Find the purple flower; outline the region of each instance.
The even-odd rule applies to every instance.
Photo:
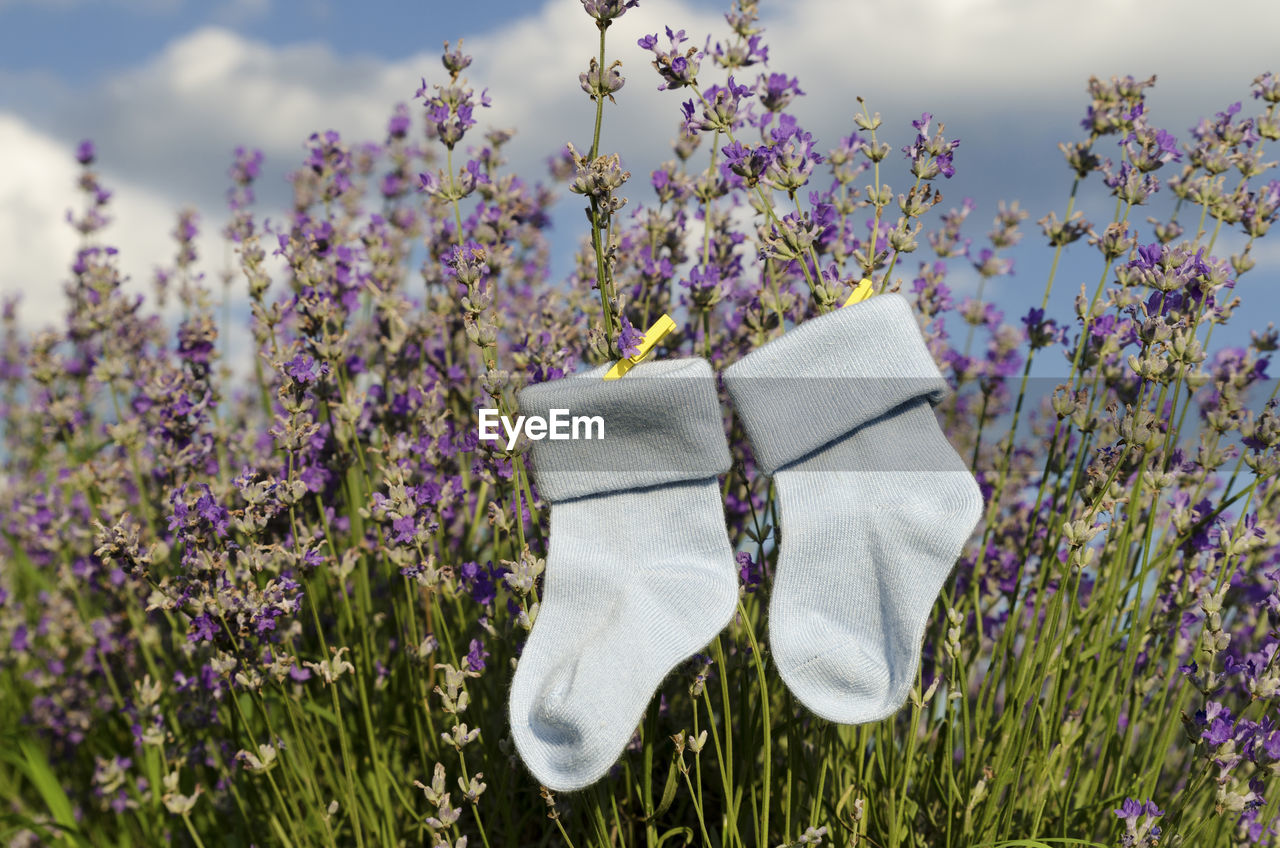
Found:
[[[707,309],[713,306],[723,298],[725,291],[719,268],[714,265],[697,265],[690,269],[689,278],[683,282],[688,287],[690,300],[698,307],[702,309]]]
[[[1163,129],[1153,129],[1141,126],[1123,138],[1121,143],[1125,148],[1130,161],[1135,167],[1144,172],[1157,169],[1167,162],[1181,160],[1181,155],[1178,151],[1176,138]]]
[[[739,576],[744,589],[748,593],[754,593],[759,587],[763,579],[763,570],[762,563],[757,563],[749,552],[739,552],[734,556],[739,567]]]
[[[469,242],[463,246],[454,246],[449,252],[444,261],[445,266],[450,270],[458,283],[462,286],[471,286],[489,275],[490,269],[487,263],[487,254],[483,248],[473,242]],[[450,375],[450,379],[460,379],[460,376]]]
[[[448,40],[444,42],[444,51],[441,58],[443,66],[450,73],[451,77],[456,79],[460,72],[471,65],[472,57],[462,53],[462,41],[460,37],[456,48],[451,50]]]
[[[393,114],[388,123],[388,136],[392,139],[402,139],[406,137],[411,126],[411,121],[408,113],[407,106],[403,103],[398,103]]]
[[[192,620],[187,637],[189,642],[214,641],[217,631],[213,618],[206,612],[197,616]]]
[[[711,52],[719,64],[726,68],[745,67],[757,64],[767,64],[768,58],[768,48],[759,34],[753,34],[746,37],[745,43],[739,42],[730,42],[725,45],[717,42]]]
[[[475,562],[465,562],[459,568],[459,575],[470,597],[478,604],[486,606],[496,598],[496,585],[492,563],[488,563],[486,567],[481,567]]]
[[[1113,811],[1118,817],[1127,822],[1132,822],[1142,815],[1144,807],[1142,803],[1131,798],[1126,798],[1120,807]]]
[[[429,96],[425,78],[415,96],[423,100],[428,123],[428,134],[437,138],[449,149],[453,149],[471,127],[476,124],[473,114],[476,101],[473,89],[463,87],[455,77],[449,86],[434,85],[435,93]],[[490,105],[486,89],[480,93],[479,105],[485,107]],[[446,53],[445,65],[450,65]]]
[[[96,149],[93,141],[87,139],[80,142],[77,147],[75,156],[78,163],[84,166],[88,166],[94,161],[96,154]]]
[[[295,381],[303,385],[316,381],[325,371],[322,364],[305,354],[298,354],[286,363],[284,369],[285,373]]]
[[[700,118],[694,115],[699,111],[692,100],[685,102],[682,107],[685,117],[683,125],[686,131],[691,134],[700,131],[714,131],[731,132],[739,123],[738,114],[741,101],[752,96],[753,92],[749,86],[736,84],[734,77],[730,75],[725,86],[713,85],[704,92]]]
[[[617,342],[619,350],[625,358],[637,355],[640,351],[640,346],[644,338],[644,333],[633,326],[624,313],[619,318],[620,328]]]
[[[412,516],[402,516],[393,520],[392,524],[393,536],[393,541],[402,544],[410,543],[414,540],[417,533],[416,519]]]
[[[1268,758],[1274,762],[1280,762],[1280,730],[1275,730],[1268,734],[1260,746],[1260,750],[1266,754]]]
[[[763,144],[752,147],[744,146],[740,141],[735,141],[720,150],[726,158],[721,168],[726,168],[743,179],[748,187],[755,186],[773,163],[774,157],[774,150],[772,146]]]
[[[1104,175],[1103,182],[1111,190],[1111,194],[1132,205],[1142,205],[1159,190],[1160,184],[1159,179],[1134,166],[1128,161],[1122,162],[1118,170],[1113,172],[1111,168],[1112,163],[1108,160],[1103,167]]]
[[[228,511],[214,499],[212,492],[206,484],[200,484],[204,491],[196,503],[196,512],[215,532],[220,537],[226,537],[229,528],[230,516]]]
[[[811,134],[800,127],[794,117],[785,113],[779,116],[779,125],[771,130],[772,148],[772,159],[767,176],[767,183],[783,191],[793,192],[803,186],[808,180],[816,165],[823,161],[823,157],[815,151],[815,143]]]
[[[1115,809],[1113,813],[1125,823],[1125,834],[1121,844],[1126,846],[1149,845],[1157,845],[1161,830],[1154,820],[1164,814],[1150,798],[1143,803],[1131,798],[1126,798],[1120,807]]]
[[[249,150],[242,146],[236,146],[234,153],[233,163],[227,175],[238,185],[246,186],[258,178],[264,157],[262,151],[257,149]]]
[[[1221,716],[1212,719],[1208,728],[1201,735],[1203,739],[1211,745],[1216,746],[1222,745],[1232,738],[1233,726],[1229,713],[1225,717]]]
[[[486,666],[485,659],[491,656],[485,648],[484,642],[480,639],[472,639],[469,644],[469,650],[464,659],[464,661],[468,669],[475,672],[481,672],[485,670]]]
[[[942,135],[943,125],[939,124],[937,134],[930,136],[930,125],[933,116],[925,111],[918,121],[912,121],[912,125],[918,132],[914,144],[901,148],[907,159],[912,160],[911,173],[921,179],[930,180],[940,174],[949,179],[955,172],[953,165],[954,150],[961,144],[959,140],[947,141]]]
[[[988,248],[983,248],[980,252],[978,258],[973,261],[973,265],[980,275],[987,278],[1009,275],[1013,273],[1014,262],[1012,258],[998,256],[994,251]]]
[[[1032,307],[1022,319],[1028,341],[1033,349],[1038,349],[1056,343],[1062,342],[1065,337],[1065,328],[1058,327],[1055,319],[1046,319],[1044,309]]]
[[[767,75],[761,74],[758,81],[759,100],[762,106],[770,112],[780,112],[797,96],[802,96],[806,93],[800,89],[796,78],[788,78],[785,74],[777,73],[770,73]]]
[[[638,6],[639,0],[580,0],[586,13],[602,24],[607,25],[613,20],[622,17],[627,10]]]
[[[700,67],[699,52],[695,46],[684,53],[680,53],[680,45],[688,40],[684,30],[673,32],[669,26],[665,30],[670,46],[666,51],[658,49],[658,34],[642,36],[636,43],[643,49],[653,52],[655,57],[652,64],[664,81],[658,86],[659,90],[673,89],[687,86],[694,82]]]

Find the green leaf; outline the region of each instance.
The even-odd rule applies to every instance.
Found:
[[[671,762],[661,798],[657,808],[649,819],[655,819],[664,814],[669,809],[675,798],[678,786],[676,757]]]
[[[332,710],[322,706],[311,700],[305,700],[300,703],[304,711],[311,713],[326,721],[336,727],[340,724],[335,714]]]
[[[685,838],[684,846],[692,843],[694,834],[691,828],[687,827],[676,827],[663,833],[659,838],[657,842],[657,846],[662,846],[666,841],[674,836],[680,835]]]
[[[162,765],[159,747],[152,745],[147,745],[145,749],[144,765],[154,804],[158,806],[161,802],[162,776],[161,771]]]
[[[50,813],[55,816],[55,821],[38,821],[28,814],[7,811],[0,813],[0,824],[11,825],[10,829],[0,833],[0,838],[7,842],[15,834],[24,830],[30,830],[49,840],[50,844],[69,844],[84,848],[93,848],[92,844],[81,835],[75,822],[70,801],[58,783],[42,754],[27,739],[18,743],[23,750],[22,756],[11,750],[0,750],[0,758],[18,767],[44,796],[45,792],[41,787],[41,781],[46,779],[52,782],[54,799],[52,804],[47,796],[45,801]],[[28,748],[32,748],[36,771],[43,767],[45,777],[38,780],[32,772],[32,766],[27,758]],[[59,803],[56,798],[61,798],[62,814],[66,815],[66,820],[58,820],[55,808]]]
[[[28,778],[35,786],[56,823],[72,833],[77,831],[72,804],[52,770],[42,751],[29,740],[20,740],[19,745],[23,761],[20,765]]]
[[[270,821],[272,828],[276,835],[280,840],[281,844],[288,848],[292,848],[292,844],[285,830],[276,816],[272,815]]]

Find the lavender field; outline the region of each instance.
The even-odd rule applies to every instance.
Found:
[[[641,40],[653,66],[619,68],[612,27],[638,0],[586,0],[565,48],[582,54],[581,96],[594,102],[594,125],[572,128],[538,173],[513,173],[503,151],[516,130],[490,127],[485,108],[505,95],[467,82],[472,60],[455,40],[400,107],[388,103],[385,135],[363,140],[316,128],[290,175],[294,205],[285,217],[263,215],[254,197],[265,159],[251,147],[233,152],[223,221],[183,212],[145,298],[128,290],[112,240],[113,198],[93,142],[79,147],[81,207],[68,217],[80,244],[62,276],[65,321],[47,328],[25,322],[19,298],[4,298],[0,351],[0,846],[643,846],[967,848],[1030,846],[1277,846],[1280,837],[1280,383],[1267,372],[1280,337],[1269,309],[1278,280],[1256,261],[1280,212],[1280,76],[1265,70],[1194,127],[1166,126],[1148,103],[1155,78],[1083,79],[1075,132],[1039,154],[1062,186],[1058,207],[1037,221],[1015,197],[989,209],[943,193],[969,150],[923,96],[910,125],[883,122],[874,102],[850,101],[847,136],[817,139],[794,116],[801,83],[771,63],[755,0],[735,0],[718,32],[659,31]],[[911,300],[930,351],[955,390],[936,410],[942,429],[978,479],[986,509],[932,612],[915,689],[896,716],[862,726],[828,723],[797,704],[771,664],[767,611],[778,548],[778,501],[729,405],[723,411],[734,467],[719,481],[742,584],[732,625],[664,682],[624,754],[606,778],[581,792],[551,793],[527,772],[513,745],[506,706],[513,670],[538,613],[548,550],[548,513],[519,444],[479,440],[478,407],[515,412],[517,390],[635,353],[641,334],[665,312],[677,321],[655,357],[705,356],[718,371],[804,321],[838,308],[861,279]],[[662,87],[680,121],[668,161],[621,161],[600,132],[640,87]],[[1013,272],[1012,250],[1039,250],[1048,274],[1019,276],[1041,305],[1006,315],[993,293]],[[553,273],[550,207],[582,209],[570,274]],[[220,230],[234,271],[224,280],[195,246],[203,230]],[[1073,310],[1052,310],[1054,289],[1080,290]],[[235,322],[248,322],[252,351],[228,343]],[[1068,258],[1090,269],[1088,279],[1058,273]]]

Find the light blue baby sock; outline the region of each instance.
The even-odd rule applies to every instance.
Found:
[[[744,357],[725,372],[725,385],[752,444],[758,470],[774,477],[779,504],[780,544],[769,618],[770,648],[780,674],[797,698],[815,714],[839,723],[864,723],[890,716],[906,700],[918,668],[923,634],[932,605],[981,513],[984,503],[974,478],[940,430],[932,408],[947,388],[925,345],[908,300],[896,294],[882,294],[809,321]]]
[[[531,442],[532,473],[541,497],[551,504],[549,549],[540,610],[514,674],[509,704],[512,733],[518,752],[536,779],[560,792],[585,787],[605,774],[625,748],[660,683],[675,666],[705,646],[731,620],[738,596],[736,568],[726,529],[717,476],[729,470],[730,462],[713,372],[704,359],[643,362],[617,381],[601,380],[607,367],[526,388],[519,395],[520,414],[548,416],[556,408],[571,416],[601,416],[605,438]]]

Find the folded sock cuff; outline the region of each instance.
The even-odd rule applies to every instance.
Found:
[[[577,427],[578,438],[533,440],[530,445],[533,478],[541,495],[551,502],[684,481],[712,478],[729,470],[730,462],[714,375],[705,359],[691,358],[640,363],[619,380],[603,381],[607,364],[583,373],[526,387],[518,395],[519,415],[537,415],[551,420],[554,410],[568,433],[574,434],[573,419],[599,419],[600,424],[589,421]]]
[[[925,344],[910,303],[900,294],[884,293],[808,321],[754,351],[727,369],[724,376],[726,388],[751,442],[758,468],[768,475],[912,399],[923,397],[936,404],[945,396],[948,388]]]

